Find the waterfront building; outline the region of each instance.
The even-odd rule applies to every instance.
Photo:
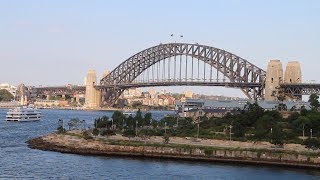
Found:
[[[202,109],[194,108],[196,109],[192,109],[186,112],[185,113],[185,117],[189,117],[193,119],[193,121],[196,121],[199,117],[203,117],[204,116],[208,118],[215,117],[222,117],[226,115],[227,113],[231,112],[231,110],[225,109]]]
[[[138,88],[132,88],[124,90],[124,91],[122,95],[122,99],[123,98],[129,99],[127,98],[141,97],[142,93],[141,95],[141,90]]]
[[[69,105],[68,101],[64,100],[49,100],[37,99],[34,103],[35,106],[38,107],[64,107],[69,106]]]
[[[165,89],[161,89],[159,93],[159,95],[165,95],[166,94],[166,90]]]
[[[154,88],[150,88],[148,91],[151,98],[156,98],[158,94],[156,90]]]
[[[192,109],[225,109],[229,110],[244,109],[245,105],[249,102],[250,103],[254,103],[254,101],[244,100],[215,100],[193,99],[185,99],[185,101],[184,102],[180,101],[176,101],[175,108],[176,112],[186,112]],[[305,109],[310,109],[310,104],[309,102],[299,101],[286,101],[282,102],[286,105],[288,111],[289,110],[299,110],[303,107],[307,108]],[[274,110],[278,109],[279,101],[258,101],[259,106],[266,110]]]
[[[193,98],[193,92],[191,91],[186,91],[184,94],[185,98]]]

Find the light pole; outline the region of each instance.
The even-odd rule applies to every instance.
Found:
[[[111,128],[112,126],[112,131],[114,129],[113,126],[113,119],[111,117],[112,124]]]
[[[83,130],[86,130],[86,124],[85,120],[82,120],[83,126]]]
[[[136,133],[136,137],[137,135],[137,126],[138,122],[136,120],[136,129],[135,127]]]
[[[165,137],[166,135],[166,130],[167,122],[165,122]]]
[[[270,131],[271,135],[270,138],[271,144],[272,142],[272,136],[273,128],[271,126]]]
[[[229,136],[231,142],[232,138],[231,140],[232,130],[232,125],[229,126],[230,130],[230,136],[229,134],[230,138]]]
[[[124,120],[123,118],[122,123],[122,132],[123,132],[125,127]]]
[[[177,125],[176,125],[178,129],[178,123],[179,117],[177,117]]]
[[[303,141],[305,138],[305,125],[303,123]]]
[[[200,115],[198,118],[197,131],[197,141],[199,137],[199,129],[200,119]]]
[[[310,136],[312,139],[312,129],[310,129]]]

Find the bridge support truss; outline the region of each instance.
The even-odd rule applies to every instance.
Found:
[[[170,85],[197,85],[197,82],[207,83],[208,87],[216,78],[215,82],[230,83],[237,83],[242,85],[236,87],[241,89],[248,98],[253,99],[258,99],[263,98],[265,76],[266,72],[246,60],[224,50],[212,47],[196,44],[174,43],[168,44],[161,44],[142,51],[134,55],[122,63],[104,78],[100,82],[100,89],[102,89],[102,93],[104,105],[111,106],[115,103],[124,90],[132,86],[139,87],[145,87],[146,84],[150,83],[156,86],[164,86],[168,81]],[[147,81],[137,82],[140,77],[147,77]],[[219,78],[219,74],[223,76],[223,80]],[[249,85],[251,83],[256,85],[254,87]],[[200,62],[204,65],[200,67]],[[215,78],[212,77],[216,74]]]
[[[285,94],[289,97],[295,99],[301,99],[303,94],[304,95],[319,94],[320,94],[320,84],[302,83],[296,83],[292,84],[288,83],[283,83],[285,84],[280,84],[280,87]]]

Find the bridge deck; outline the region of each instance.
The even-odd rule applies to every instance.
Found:
[[[211,86],[230,87],[234,87],[238,88],[249,87],[253,88],[255,87],[259,87],[263,86],[259,83],[246,83],[226,82],[212,82],[188,81],[170,81],[166,82],[147,82],[133,83],[129,83],[106,85],[102,85],[94,86],[99,89],[108,88],[115,88],[113,87],[122,88],[130,88],[145,87],[164,86]]]
[[[282,83],[284,84],[280,84],[280,86],[284,91],[287,94],[289,94],[293,96],[309,95],[314,94],[319,94],[320,92],[320,84],[312,83]]]

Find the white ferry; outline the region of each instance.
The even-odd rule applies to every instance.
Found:
[[[38,109],[35,109],[31,106],[27,106],[29,107],[18,107],[14,109],[10,109],[7,113],[6,117],[6,121],[19,121],[23,122],[32,121],[36,121],[40,120],[42,116],[41,114],[42,113],[36,110]]]

